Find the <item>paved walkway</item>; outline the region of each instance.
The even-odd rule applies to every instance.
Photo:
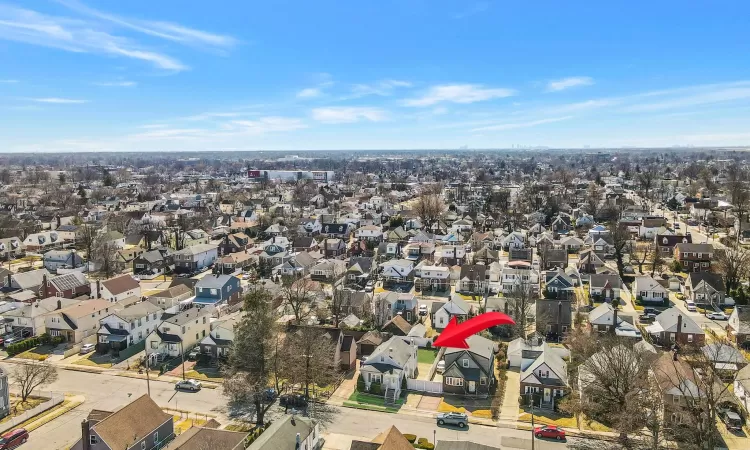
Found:
[[[500,413],[500,420],[509,421],[516,421],[519,415],[518,410],[519,410],[518,399],[520,395],[520,374],[518,368],[512,368],[506,371],[507,378],[503,401]]]
[[[357,385],[357,381],[359,377],[359,372],[358,368],[359,362],[357,362],[357,367],[354,374],[351,379],[345,378],[336,390],[331,396],[328,401],[328,403],[339,405],[343,404],[344,401],[347,401],[352,394],[356,389]]]

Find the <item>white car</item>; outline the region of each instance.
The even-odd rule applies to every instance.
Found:
[[[719,311],[713,311],[715,312],[710,312],[706,313],[706,317],[709,319],[714,320],[728,320],[729,317],[723,312]]]
[[[426,316],[428,312],[426,304],[422,304],[420,305],[419,306],[419,315],[422,316]]]
[[[201,383],[193,379],[186,380],[182,380],[175,384],[175,390],[185,390],[195,392],[199,391],[202,387]]]
[[[695,303],[689,300],[686,300],[685,303],[686,305],[686,309],[691,312],[693,312],[697,311],[697,309]]]
[[[84,344],[81,348],[79,352],[81,355],[89,353],[95,350],[96,346],[95,344]]]
[[[445,370],[445,362],[444,360],[440,360],[437,365],[436,369],[437,373],[441,373],[442,374]]]

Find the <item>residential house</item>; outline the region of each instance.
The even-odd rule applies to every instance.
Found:
[[[717,308],[723,306],[726,293],[723,277],[719,274],[708,272],[690,272],[684,284],[684,293],[686,297],[692,300],[695,304],[707,309]]]
[[[174,427],[172,414],[164,412],[147,394],[143,395],[117,411],[112,413],[97,410],[99,416],[94,420],[87,418],[81,424],[81,438],[72,446],[70,450],[155,450],[164,447],[174,436]]]
[[[588,313],[588,326],[591,331],[602,333],[613,333],[617,336],[634,338],[639,340],[642,338],[640,330],[631,323],[621,317],[618,310],[614,308],[608,303],[602,303]]]
[[[601,268],[605,267],[606,264],[602,258],[592,249],[585,249],[579,254],[579,258],[577,263],[577,267],[579,272],[589,274],[596,274]]]
[[[483,265],[462,265],[459,280],[456,286],[456,291],[471,294],[482,294],[489,291],[489,283],[487,271],[487,266]]]
[[[674,249],[674,257],[681,265],[684,272],[692,272],[709,271],[714,254],[714,246],[710,244],[677,243]]]
[[[43,252],[49,249],[58,248],[62,247],[65,242],[56,231],[47,231],[43,232],[29,234],[23,241],[23,246],[26,251],[35,252]]]
[[[73,344],[81,343],[83,339],[96,334],[99,327],[99,320],[107,316],[111,312],[121,309],[118,305],[114,305],[108,301],[101,299],[97,299],[78,302],[67,307],[51,311],[45,315],[44,324],[47,333],[52,337],[63,336],[68,343]]]
[[[383,238],[383,234],[382,227],[377,225],[367,225],[359,228],[354,232],[355,238],[358,240],[364,240],[372,242],[380,242]]]
[[[720,342],[716,342],[704,346],[700,349],[704,355],[706,361],[712,363],[719,373],[727,373],[733,375],[739,370],[745,367],[748,363],[748,361],[741,351],[735,347],[729,344]]]
[[[8,261],[22,256],[25,254],[25,249],[23,243],[21,239],[17,237],[6,238],[0,239],[0,260]]]
[[[369,280],[374,268],[374,259],[369,257],[352,257],[348,260],[346,272],[349,282],[355,282],[364,285]]]
[[[401,338],[395,336],[379,345],[374,351],[360,366],[360,373],[367,391],[382,392],[386,402],[393,403],[400,396],[404,378],[412,379],[416,377],[418,360],[417,355],[417,347],[404,342]]]
[[[194,288],[183,284],[179,284],[166,289],[151,295],[146,298],[146,301],[150,302],[169,314],[177,314],[182,308],[180,307],[184,304],[186,308],[192,304],[192,298],[195,297]]]
[[[220,258],[214,267],[214,273],[231,274],[239,270],[245,270],[255,265],[257,261],[257,256],[244,252],[240,252],[236,253],[232,253]]]
[[[104,353],[111,351],[116,354],[130,346],[141,342],[160,323],[163,310],[151,303],[144,301],[111,313],[99,320],[100,327],[97,332],[98,338],[97,352]]]
[[[34,292],[39,292],[41,287],[45,284],[45,280],[50,278],[50,273],[44,268],[21,272],[13,274],[7,274],[6,287],[15,290],[26,290]]]
[[[440,302],[436,301],[432,302],[431,319],[432,326],[437,330],[441,330],[445,328],[452,318],[456,317],[459,322],[467,319],[474,314],[473,307],[470,305],[458,295],[453,295],[450,301],[446,302]]]
[[[472,335],[466,339],[469,349],[447,348],[444,354],[445,368],[443,375],[443,392],[452,394],[482,397],[488,397],[491,389],[495,382],[494,370],[495,354],[495,345],[493,341],[478,335]]]
[[[636,300],[640,300],[644,302],[658,302],[656,303],[664,302],[668,297],[668,290],[653,278],[649,276],[636,276],[632,286],[632,291],[636,298]]]
[[[401,315],[407,322],[412,323],[418,319],[418,302],[416,297],[410,293],[402,293],[386,291],[376,294],[374,302],[374,307],[377,315],[386,321],[397,315]]]
[[[68,307],[79,303],[79,301],[65,298],[55,297],[50,297],[34,301],[33,303],[12,303],[7,310],[2,313],[5,327],[3,331],[19,336],[38,336],[46,332],[45,324],[46,316],[50,312]]]
[[[649,240],[653,240],[657,234],[660,229],[666,225],[666,219],[662,217],[642,217],[638,230],[638,236],[644,239]]]
[[[511,248],[508,253],[508,262],[521,261],[531,263],[533,262],[533,248]]]
[[[620,291],[622,284],[620,277],[616,274],[592,274],[589,278],[589,296],[595,299],[598,298],[606,302],[610,302],[614,299],[620,299]]]
[[[303,251],[310,252],[317,251],[319,247],[318,242],[313,237],[307,236],[298,236],[293,240],[292,245],[292,250],[295,252],[299,252]]]
[[[39,291],[40,298],[55,297],[69,298],[71,299],[82,296],[90,296],[91,290],[91,286],[88,280],[84,274],[78,271],[51,277],[43,276],[43,283]]]
[[[419,269],[419,277],[415,283],[418,289],[422,291],[436,291],[443,292],[450,289],[450,267],[430,265],[422,265]]]
[[[394,336],[398,336],[403,337],[408,335],[412,327],[410,323],[406,321],[401,315],[396,315],[387,322],[382,326],[381,330]]]
[[[253,442],[244,449],[249,450],[317,450],[321,448],[323,442],[320,425],[312,419],[296,415],[289,414],[273,421]],[[221,450],[212,446],[211,448],[215,450]]]
[[[575,287],[575,280],[571,277],[562,269],[558,267],[558,269],[545,272],[545,280],[544,297],[551,299],[569,299],[575,296],[574,285]]]
[[[210,331],[210,312],[208,308],[190,308],[164,320],[147,336],[145,348],[148,357],[154,357],[151,355],[162,355],[162,357],[177,357],[195,347]]]
[[[331,238],[344,238],[349,239],[350,232],[348,223],[322,223],[321,233]]]
[[[362,291],[344,288],[341,293],[344,297],[343,303],[341,306],[341,312],[340,316],[343,317],[347,315],[353,315],[357,317],[364,317],[372,312],[371,298],[372,299],[371,294]]]
[[[331,281],[336,279],[346,271],[346,262],[338,259],[321,259],[309,269],[310,277],[312,280],[319,281]]]
[[[83,265],[83,260],[75,250],[50,250],[43,255],[43,265],[50,273],[57,273],[58,268],[69,269],[80,267]]]
[[[530,268],[514,268],[509,265],[503,268],[501,272],[498,280],[501,284],[500,291],[504,294],[509,294],[520,289],[528,290],[531,296],[536,297],[539,293],[539,272]]]
[[[295,254],[278,266],[273,268],[274,272],[278,272],[281,276],[286,277],[301,278],[306,276],[309,270],[316,262],[308,252],[300,252]]]
[[[558,247],[564,250],[568,253],[578,252],[584,245],[584,241],[576,236],[565,236],[560,239],[557,244]]]
[[[550,229],[557,234],[566,234],[573,229],[573,225],[571,219],[571,217],[565,214],[560,214],[553,219],[550,225]]]
[[[97,280],[95,283],[92,283],[91,288],[93,298],[104,299],[112,303],[115,303],[129,297],[141,297],[141,291],[140,282],[127,274],[123,274],[104,281]]]
[[[368,356],[372,354],[378,346],[382,344],[384,340],[385,334],[378,331],[368,331],[358,340],[356,342],[357,350],[357,354],[361,356]]]
[[[218,246],[218,255],[223,256],[239,252],[243,252],[251,246],[252,240],[245,233],[237,232],[239,233],[228,234]]]
[[[197,244],[172,253],[175,266],[175,272],[182,273],[191,273],[200,271],[214,263],[218,257],[218,249],[216,245],[212,244]]]
[[[333,352],[329,357],[335,369],[347,371],[354,367],[356,360],[356,345],[354,340],[346,337],[342,329],[318,326],[290,325],[286,331],[287,335],[297,333],[301,333],[304,328],[316,330],[319,339],[326,339],[332,344]]]
[[[572,323],[572,305],[570,300],[562,299],[539,299],[535,301],[536,316],[535,314],[537,332],[545,334],[548,341],[560,341],[565,333],[571,329]]]
[[[511,249],[520,249],[526,247],[526,239],[523,233],[516,231],[514,231],[504,236],[500,235],[494,240],[500,240],[500,245],[503,250],[508,251]]]
[[[182,243],[183,247],[190,247],[200,245],[205,245],[209,243],[210,239],[210,235],[203,230],[199,229],[193,229],[183,233],[183,241]]]
[[[656,316],[654,323],[645,328],[652,338],[653,342],[666,348],[673,346],[676,343],[680,345],[690,345],[703,346],[705,342],[705,333],[701,327],[687,315],[674,306],[665,310]]]
[[[234,341],[235,330],[242,317],[235,315],[224,320],[219,320],[211,323],[209,335],[204,338],[200,341],[200,350],[201,354],[207,354],[214,358],[220,358],[228,356],[231,347]]]
[[[148,279],[171,272],[174,267],[173,257],[167,248],[162,248],[144,252],[133,259],[133,271],[134,275]]]
[[[194,289],[195,295],[193,302],[194,305],[199,307],[225,305],[233,305],[242,301],[242,290],[239,278],[231,275],[214,274],[203,277],[196,284]]]
[[[527,396],[526,401],[532,400],[540,407],[546,409],[554,409],[556,402],[570,391],[567,365],[559,353],[545,343],[537,350],[525,352],[520,379],[520,391],[522,396]]]
[[[3,418],[9,415],[11,411],[10,395],[9,391],[8,376],[8,372],[4,369],[0,368],[0,418]]]
[[[681,243],[686,244],[692,243],[692,237],[690,234],[686,235],[657,234],[654,240],[659,252],[666,257],[670,257],[674,255],[674,249],[676,245]]]
[[[382,269],[381,274],[381,278],[383,281],[384,287],[389,287],[395,284],[408,282],[412,280],[414,276],[414,262],[406,259],[400,259],[396,260],[385,261],[381,266]]]
[[[322,225],[319,218],[301,218],[298,223],[297,230],[298,234],[303,234],[307,236],[314,236],[320,233],[322,229]]]
[[[669,427],[685,423],[689,424],[696,420],[694,415],[695,409],[690,407],[698,402],[704,402],[706,394],[698,387],[703,384],[696,378],[696,374],[686,362],[680,359],[674,360],[670,353],[666,352],[656,359],[652,367],[653,373],[662,393],[663,398],[661,402],[663,409],[661,413]]]
[[[568,264],[568,252],[564,249],[543,248],[539,250],[540,262],[540,268],[543,270],[549,270],[557,268],[565,269]]]
[[[324,256],[327,258],[333,258],[342,257],[346,255],[347,249],[347,245],[342,239],[338,238],[327,238],[324,242]]]
[[[184,431],[167,445],[164,450],[201,450],[205,449],[220,450],[244,450],[249,434],[248,432],[232,431],[213,428],[209,428],[208,425],[202,426],[193,426]]]
[[[750,411],[750,365],[747,365],[740,369],[733,381],[734,394],[746,411]]]

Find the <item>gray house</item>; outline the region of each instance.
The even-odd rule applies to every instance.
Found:
[[[494,362],[495,344],[490,340],[477,335],[473,335],[466,340],[469,345],[469,349],[448,348],[444,354],[445,368],[443,375],[443,391],[447,393],[472,396],[488,396],[491,388],[495,381],[494,372]]]
[[[4,369],[0,368],[0,418],[6,417],[10,411],[10,400],[9,395],[8,374]]]
[[[173,417],[162,410],[146,393],[116,412],[97,411],[81,423],[81,438],[72,446],[70,450],[151,450],[161,448],[174,437]]]

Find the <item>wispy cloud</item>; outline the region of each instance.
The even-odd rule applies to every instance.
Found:
[[[566,116],[560,117],[542,119],[526,122],[506,123],[487,126],[472,129],[471,132],[494,131],[499,131],[523,128],[528,128],[550,123],[558,122],[572,119],[575,116]]]
[[[218,119],[225,118],[241,117],[244,113],[233,111],[228,112],[207,112],[199,114],[183,117],[177,120],[194,121],[201,121]]]
[[[400,80],[388,79],[369,84],[354,84],[351,88],[351,94],[344,97],[343,100],[350,99],[359,98],[372,95],[383,96],[388,96],[392,95],[394,90],[398,88],[408,88],[414,86],[411,82]]]
[[[19,80],[11,79],[0,79],[0,84],[14,84],[19,82]]]
[[[594,80],[590,77],[582,76],[575,77],[570,77],[562,79],[549,81],[547,84],[546,92],[557,92],[565,90],[576,87],[586,86],[594,84]]]
[[[187,66],[176,59],[161,53],[145,49],[129,39],[111,34],[103,30],[100,24],[91,23],[76,19],[46,15],[30,10],[0,4],[0,39],[59,49],[77,53],[90,53],[124,57],[148,62],[160,69],[175,71],[187,70]]]
[[[498,88],[486,88],[481,85],[471,84],[458,84],[454,85],[444,85],[434,86],[423,96],[419,98],[409,99],[405,101],[405,105],[420,107],[434,105],[441,102],[449,102],[463,104],[467,104],[499,98],[509,97],[515,94],[514,89]]]
[[[379,108],[367,107],[328,107],[324,108],[317,108],[312,110],[312,116],[314,120],[324,123],[330,124],[353,123],[364,120],[374,122],[379,122],[387,119],[387,113],[383,110]]]
[[[657,102],[641,103],[626,106],[621,110],[624,112],[648,112],[682,108],[743,100],[750,99],[750,87],[728,87],[707,91],[703,91],[699,90],[694,92]]]
[[[94,83],[94,85],[104,87],[132,87],[137,86],[137,83],[133,81],[117,81],[115,82],[104,82]]]
[[[230,36],[212,33],[187,27],[173,23],[161,21],[147,21],[127,18],[103,12],[87,6],[75,0],[56,0],[61,4],[76,12],[114,24],[132,30],[148,35],[186,45],[199,46],[207,46],[221,48],[227,48],[236,45],[238,41]]]
[[[159,129],[166,128],[169,126],[165,124],[144,124],[146,125],[142,125],[139,127],[137,128],[146,129]]]
[[[88,100],[76,99],[63,98],[55,97],[48,97],[44,98],[34,98],[29,100],[40,103],[59,104],[77,104],[88,103]]]
[[[231,121],[231,125],[236,126],[240,131],[252,134],[261,134],[275,132],[293,131],[309,127],[300,119],[285,117],[271,116],[261,118],[257,120],[239,120]]]
[[[299,91],[296,96],[299,98],[313,98],[318,97],[322,95],[322,92],[320,88],[307,88]]]
[[[463,19],[486,11],[490,8],[490,3],[486,1],[478,2],[470,6],[469,8],[454,16],[454,19]]]

